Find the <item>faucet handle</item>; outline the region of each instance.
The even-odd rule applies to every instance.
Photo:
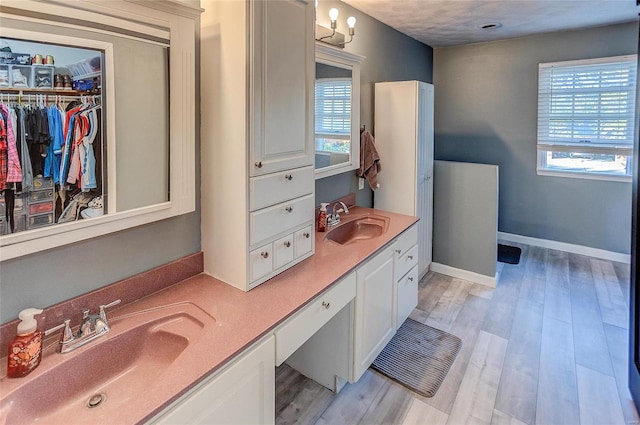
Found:
[[[56,331],[64,328],[61,338],[60,343],[63,344],[73,340],[74,336],[70,326],[70,319],[66,319],[64,322],[52,328],[45,330],[44,335],[47,336],[55,332]]]
[[[105,309],[110,308],[117,305],[121,302],[121,298],[116,300],[111,302],[111,303],[104,305],[100,305],[99,308],[99,314],[101,319],[106,323],[106,316]]]

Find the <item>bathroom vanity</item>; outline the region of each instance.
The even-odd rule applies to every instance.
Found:
[[[117,296],[124,302],[109,312],[110,333],[92,343],[64,355],[53,352],[57,343],[57,336],[47,339],[42,364],[25,378],[1,381],[0,413],[9,423],[68,422],[71,416],[76,422],[163,423],[274,423],[275,367],[285,361],[332,390],[338,391],[347,382],[356,381],[400,325],[403,318],[417,303],[417,280],[408,280],[415,269],[414,259],[416,218],[367,208],[354,207],[341,225],[375,215],[389,218],[383,234],[343,245],[327,239],[328,234],[316,233],[316,254],[249,292],[243,292],[204,273],[196,274],[147,296],[135,296],[140,290],[140,282],[133,282]],[[58,305],[46,310],[41,325],[45,329],[58,323],[58,317],[80,318],[74,306],[92,304],[116,297],[108,287],[67,302],[68,314]],[[96,395],[105,396],[99,406],[89,410],[85,404]],[[104,365],[90,374],[81,374],[84,364]],[[143,284],[154,287],[158,278],[174,273],[163,271]],[[70,379],[75,373],[88,379]],[[40,401],[34,400],[27,394],[37,394]],[[126,353],[114,358],[113,352]]]
[[[372,209],[355,207],[343,223],[372,215],[389,217],[388,227],[382,235],[343,246],[327,239],[324,233],[316,233],[316,255],[239,298],[237,292],[232,299],[217,299],[217,305],[237,302],[236,309],[243,312],[252,311],[252,319],[243,318],[233,327],[247,324],[237,332],[251,340],[222,367],[215,368],[200,382],[148,423],[154,424],[191,423],[223,424],[228,423],[273,423],[275,419],[275,367],[285,362],[325,386],[337,392],[348,382],[357,382],[417,304],[417,218]],[[184,284],[210,283],[215,291],[230,292],[209,276],[201,275]],[[224,327],[222,316],[216,315],[217,323]],[[239,335],[233,335],[235,345],[243,339]],[[221,340],[217,348],[227,347]],[[253,310],[258,304],[263,308]]]

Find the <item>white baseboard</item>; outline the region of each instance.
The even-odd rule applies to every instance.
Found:
[[[530,237],[502,232],[498,232],[498,239],[513,242],[536,246],[589,256],[623,263],[630,264],[631,260],[630,255],[601,249],[578,245],[550,240]]]
[[[492,277],[465,270],[434,262],[431,262],[430,268],[432,271],[476,283],[495,288],[498,276],[498,275]]]

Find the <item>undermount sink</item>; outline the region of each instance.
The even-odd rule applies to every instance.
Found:
[[[342,245],[346,245],[354,243],[360,240],[372,239],[381,235],[387,231],[390,218],[374,214],[370,214],[362,217],[352,219],[342,223],[327,232],[325,239],[335,242]]]
[[[46,423],[57,424],[66,423],[83,424],[110,423],[118,409],[123,409],[127,403],[145,398],[145,393],[153,390],[153,386],[171,384],[163,382],[163,375],[198,339],[207,325],[215,323],[215,319],[194,304],[185,302],[140,311],[111,319],[111,331],[103,337],[71,353],[65,354],[47,353],[39,368],[32,372],[33,378],[27,376],[23,386],[19,381],[5,378],[1,382],[0,417],[5,418],[0,423]]]

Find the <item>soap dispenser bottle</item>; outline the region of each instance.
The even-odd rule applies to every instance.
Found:
[[[326,230],[327,216],[327,207],[330,203],[321,203],[320,211],[319,213],[317,225],[317,231],[320,232],[325,232]]]
[[[10,378],[16,378],[25,376],[35,369],[40,363],[42,354],[42,341],[43,335],[42,331],[37,328],[37,322],[34,317],[34,315],[42,313],[44,310],[33,308],[28,308],[19,313],[20,322],[17,327],[17,336],[9,343],[9,349],[7,375]]]

